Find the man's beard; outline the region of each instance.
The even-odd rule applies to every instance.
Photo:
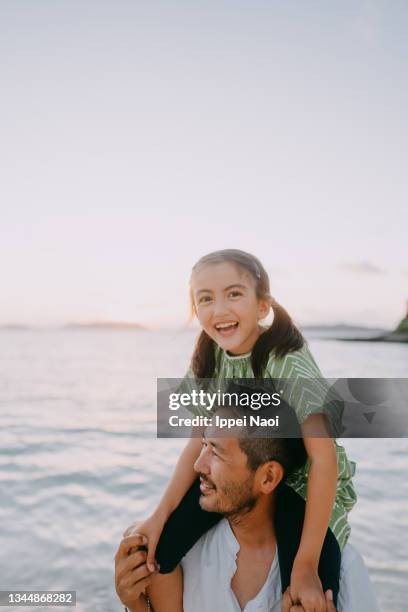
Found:
[[[252,494],[254,478],[252,474],[244,482],[221,485],[223,486],[218,485],[216,489],[217,493],[221,498],[217,499],[208,511],[221,513],[233,523],[237,523],[241,518],[252,510],[255,506],[258,498]],[[205,496],[200,497],[200,504],[206,511]]]

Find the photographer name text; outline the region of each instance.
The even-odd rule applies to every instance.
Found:
[[[202,415],[189,418],[187,417],[179,417],[176,415],[172,415],[169,419],[169,425],[172,427],[215,427],[221,429],[230,429],[236,427],[244,427],[248,426],[255,427],[279,427],[279,416],[268,418],[263,418],[258,415],[250,415],[239,418],[227,417],[221,417],[218,415],[211,417]]]

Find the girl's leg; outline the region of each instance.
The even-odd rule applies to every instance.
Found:
[[[275,526],[283,593],[290,584],[290,578],[294,561],[299,547],[303,526],[305,510],[305,502],[303,498],[283,482],[278,488],[276,497]],[[324,591],[330,588],[333,592],[334,601],[336,606],[339,588],[341,557],[341,552],[337,540],[329,528],[324,543],[318,569],[319,575]]]
[[[222,515],[218,513],[214,513],[203,511],[199,504],[199,498],[201,494],[199,479],[197,478],[179,505],[169,518],[162,532],[156,551],[156,559],[160,566],[160,573],[165,574],[172,572],[179,563],[183,556],[190,550],[200,537],[221,520]]]

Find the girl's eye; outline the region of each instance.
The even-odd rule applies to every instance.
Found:
[[[211,301],[211,297],[209,296],[203,296],[199,298],[198,303],[200,304],[205,303],[209,303],[207,302]]]
[[[235,297],[242,296],[242,292],[235,290],[236,291],[231,291],[228,295],[229,297],[233,297],[233,298]]]

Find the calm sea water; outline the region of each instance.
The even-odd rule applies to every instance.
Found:
[[[0,335],[0,514],[1,537],[0,558],[0,589],[77,590],[77,609],[82,612],[111,612],[123,610],[115,594],[113,579],[113,558],[124,528],[147,515],[155,506],[172,471],[183,440],[155,440],[155,377],[181,377],[185,371],[193,345],[194,333],[82,331],[2,331]],[[365,557],[383,612],[402,612],[407,610],[408,582],[408,440],[344,440],[349,456],[359,464],[355,481],[360,500],[351,515],[352,540]],[[331,377],[353,376],[407,377],[408,345],[349,343],[310,338],[310,346],[325,375]]]

